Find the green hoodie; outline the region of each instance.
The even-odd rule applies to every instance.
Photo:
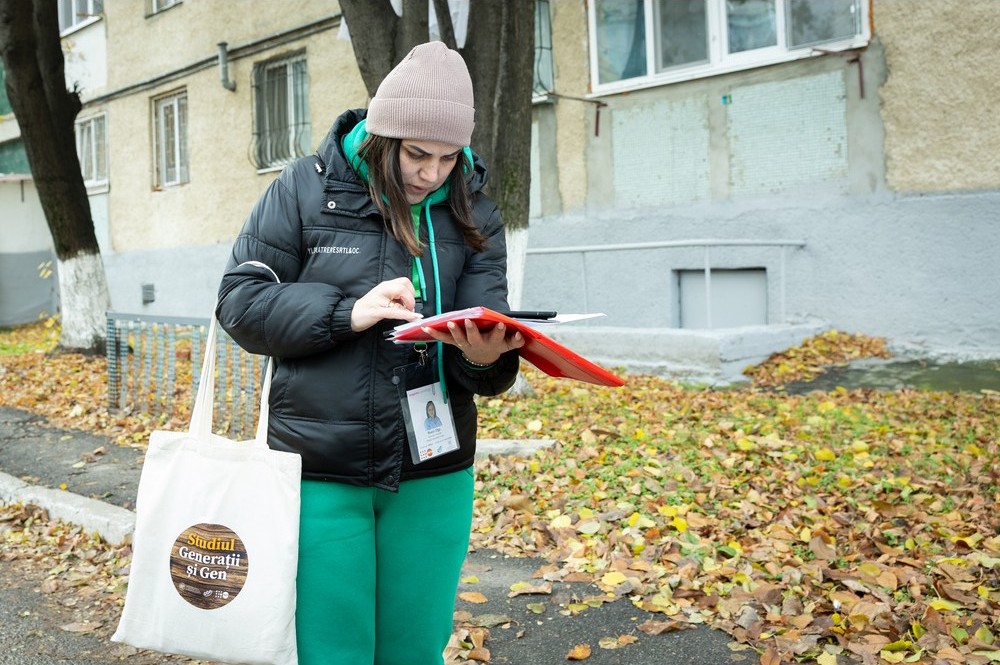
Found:
[[[345,135],[342,144],[345,155],[355,171],[367,184],[369,167],[359,154],[362,143],[369,135],[366,129],[366,120],[362,119],[350,132]],[[420,234],[420,213],[422,207],[430,225],[430,206],[446,201],[450,192],[450,181],[446,180],[440,187],[427,195],[424,200],[411,206],[411,214],[413,221],[415,234],[419,242]],[[421,279],[417,261],[414,260],[411,278],[418,298],[422,296]],[[469,147],[464,147],[463,151],[469,165],[474,161]]]

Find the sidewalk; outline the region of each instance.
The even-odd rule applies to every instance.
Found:
[[[478,577],[477,583],[463,583],[458,592],[476,591],[486,597],[486,603],[473,604],[458,598],[455,608],[471,623],[487,627],[491,635],[485,646],[491,651],[491,664],[563,665],[570,650],[578,644],[589,644],[593,654],[583,662],[593,665],[725,665],[757,662],[753,651],[732,651],[727,646],[731,639],[726,633],[703,627],[651,637],[637,629],[640,624],[665,618],[636,609],[627,599],[601,605],[571,617],[560,613],[569,602],[601,593],[594,586],[581,583],[554,583],[551,595],[521,595],[509,599],[510,586],[518,582],[539,583],[531,575],[544,563],[541,559],[507,557],[486,550],[469,553],[462,578]],[[52,518],[74,523],[98,532],[109,542],[119,542],[133,532],[134,504],[144,451],[114,445],[104,438],[84,432],[63,430],[47,426],[45,420],[25,411],[0,407],[0,503],[30,502],[47,510]],[[617,649],[602,649],[597,643],[604,638],[615,638],[629,634],[639,639],[634,643]],[[482,452],[508,453],[512,447],[506,442],[484,442]],[[541,614],[528,609],[529,604],[544,604]]]

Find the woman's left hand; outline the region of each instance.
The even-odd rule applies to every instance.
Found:
[[[438,331],[429,327],[421,328],[425,333],[436,340],[458,347],[467,360],[475,364],[488,365],[496,362],[503,353],[524,346],[525,340],[521,333],[516,331],[509,335],[504,323],[499,323],[490,330],[480,331],[473,320],[466,319],[463,326],[455,322],[448,322],[448,331]]]

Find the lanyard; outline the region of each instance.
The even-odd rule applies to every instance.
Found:
[[[441,314],[442,310],[441,305],[439,268],[436,253],[435,234],[428,204],[423,207],[426,214],[428,234],[435,289],[435,314]],[[420,257],[414,256],[413,261],[414,286],[417,287],[417,295],[423,299],[426,295],[426,282]],[[445,382],[443,356],[443,342],[437,342],[438,358],[438,375],[444,401],[448,403],[448,396],[447,387]],[[419,216],[414,223],[418,241],[419,239]]]

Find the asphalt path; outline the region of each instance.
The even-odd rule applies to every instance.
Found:
[[[534,574],[545,562],[536,558],[508,557],[489,550],[469,552],[456,604],[457,617],[470,624],[487,628],[490,634],[485,644],[492,664],[563,665],[574,646],[586,644],[591,650],[587,665],[727,665],[757,662],[754,651],[732,651],[728,634],[702,626],[658,635],[645,634],[639,627],[648,621],[662,621],[668,617],[639,610],[624,598],[570,616],[566,608],[572,602],[602,594],[594,585],[577,582],[554,582],[550,594],[511,595],[511,586],[519,582],[540,585]],[[101,436],[51,427],[43,419],[22,410],[0,407],[0,485],[28,483],[18,491],[45,509],[50,496],[85,497],[82,509],[76,501],[72,521],[85,522],[105,506],[122,513],[133,508],[143,456],[141,449],[116,446]],[[87,620],[73,604],[71,593],[43,594],[39,586],[54,562],[23,559],[0,561],[0,665],[100,665],[125,662],[141,665],[192,662],[182,658],[139,651],[107,640],[113,626],[80,633],[63,628]],[[601,648],[601,639],[629,636],[619,648]],[[465,592],[479,592],[486,602],[470,602],[461,598]],[[20,500],[7,491],[7,501]]]

